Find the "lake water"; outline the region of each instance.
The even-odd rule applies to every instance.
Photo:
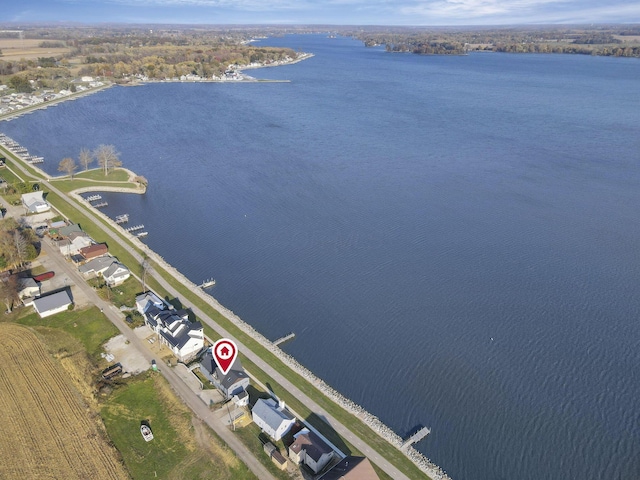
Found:
[[[145,223],[148,244],[197,283],[215,276],[213,295],[272,340],[293,330],[297,337],[283,348],[355,402],[360,403],[403,436],[420,424],[432,427],[432,434],[416,446],[456,479],[640,479],[640,335],[638,286],[640,282],[640,60],[578,56],[479,54],[457,57],[425,57],[367,49],[352,39],[307,35],[261,41],[314,53],[315,57],[295,65],[248,72],[260,78],[291,79],[291,83],[249,84],[157,84],[134,88],[116,88],[0,124],[1,130],[46,159],[45,169],[56,175],[58,160],[103,143],[116,145],[125,166],[148,178],[151,186],[145,196],[108,194],[110,216],[129,212],[132,224]]]

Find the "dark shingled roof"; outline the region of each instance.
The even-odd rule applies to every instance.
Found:
[[[303,450],[305,450],[308,456],[312,458],[317,463],[323,455],[332,452],[332,449],[317,435],[313,432],[306,430],[304,430],[295,435],[295,440],[289,448],[291,450],[298,454]]]

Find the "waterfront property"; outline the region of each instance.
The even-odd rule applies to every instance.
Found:
[[[322,480],[379,480],[379,478],[372,466],[369,460],[365,457],[347,456],[319,479]]]
[[[254,422],[268,435],[276,441],[280,440],[292,427],[295,423],[295,419],[291,413],[286,410],[284,402],[277,403],[274,399],[259,399],[255,404],[252,410],[252,417]]]
[[[59,241],[57,245],[61,253],[66,256],[70,256],[79,254],[80,250],[92,245],[92,240],[85,232],[79,231],[74,231],[65,238]]]
[[[94,244],[84,248],[80,249],[79,254],[86,260],[90,260],[94,258],[106,255],[108,252],[108,248],[106,244],[102,243],[98,244]]]
[[[316,434],[305,427],[304,429],[294,435],[294,442],[288,448],[289,454],[289,458],[298,465],[303,464],[307,466],[316,474],[326,467],[333,457],[334,453],[332,449]]]
[[[204,346],[204,331],[202,325],[198,322],[190,322],[186,311],[182,310],[178,311],[171,306],[166,305],[158,296],[151,292],[147,292],[136,297],[136,305],[139,312],[145,318],[145,323],[158,335],[158,339],[172,351],[179,361],[187,362],[195,357]]]
[[[35,192],[27,193],[22,195],[21,198],[22,203],[27,213],[42,213],[50,210],[51,208],[44,198],[42,191],[37,191]]]
[[[227,400],[239,395],[246,390],[250,383],[250,379],[244,370],[242,366],[239,358],[237,358],[225,376],[223,375],[216,362],[210,347],[204,355],[200,363],[200,370],[205,377],[220,390]],[[242,401],[243,397],[238,399]]]
[[[106,255],[108,256],[97,257],[78,267],[78,271],[87,278],[94,276],[102,276],[106,282],[108,286],[112,287],[122,284],[125,280],[129,278],[131,274],[128,268],[122,264],[114,257]]]

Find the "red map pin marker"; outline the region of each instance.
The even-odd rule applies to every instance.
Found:
[[[223,375],[227,374],[234,362],[238,354],[238,350],[234,342],[231,340],[222,338],[213,345],[212,352],[217,364]]]

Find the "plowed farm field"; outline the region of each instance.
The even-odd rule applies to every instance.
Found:
[[[99,420],[85,405],[61,366],[50,357],[43,343],[27,328],[9,323],[0,323],[0,423],[2,430],[0,437],[0,477],[4,479],[128,479],[129,475],[120,462],[117,451],[107,443],[106,437],[99,424]]]

